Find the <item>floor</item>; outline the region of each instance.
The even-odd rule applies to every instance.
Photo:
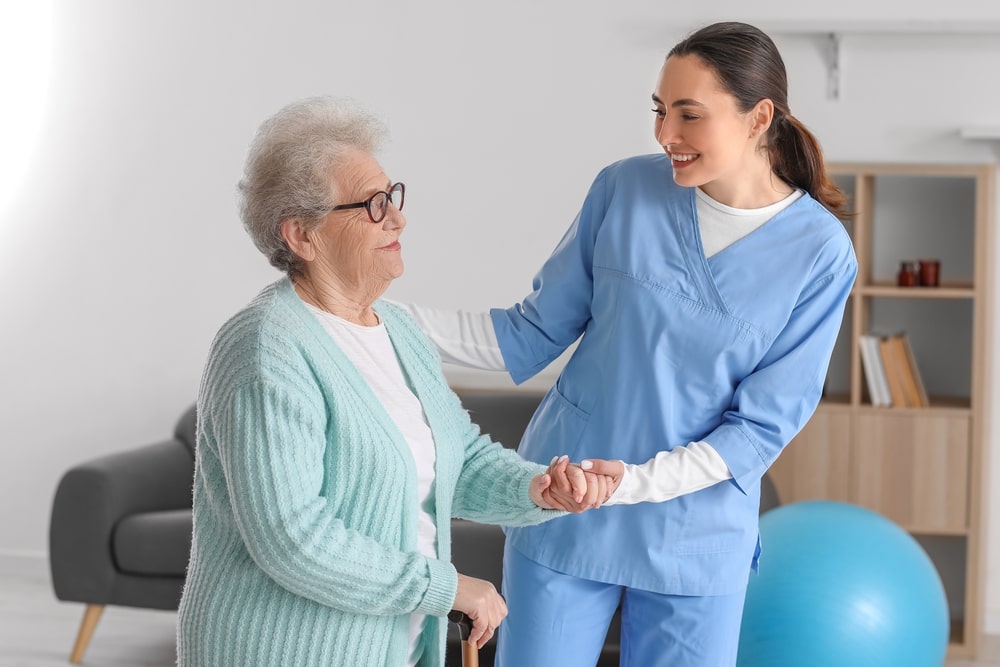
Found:
[[[55,600],[48,578],[0,575],[0,667],[65,667],[83,614],[84,605],[64,603]],[[169,667],[175,665],[176,659],[174,634],[176,613],[108,607],[101,618],[82,664],[94,666],[119,667]]]
[[[83,612],[83,605],[58,602],[53,596],[47,577],[0,574],[0,667],[65,667]],[[174,633],[176,613],[108,607],[103,614],[82,664],[97,667],[171,667],[175,664]],[[983,639],[979,660],[949,660],[944,667],[1000,667],[1000,635]]]

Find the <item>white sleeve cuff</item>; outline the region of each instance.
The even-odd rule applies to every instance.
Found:
[[[653,458],[642,464],[624,464],[625,472],[618,488],[603,505],[635,504],[641,502],[662,502],[709,487],[715,484],[732,478],[731,472],[719,453],[707,442],[699,441],[667,451],[661,451]]]

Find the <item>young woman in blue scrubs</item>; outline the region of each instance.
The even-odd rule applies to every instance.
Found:
[[[789,111],[785,67],[772,39],[746,23],[721,23],[704,27],[677,44],[667,57],[652,97],[654,136],[663,151],[618,161],[599,172],[575,220],[536,277],[533,290],[521,303],[485,314],[448,313],[410,306],[447,361],[507,370],[517,384],[540,372],[574,342],[579,344],[532,419],[518,450],[529,460],[547,463],[563,453],[618,483],[605,509],[565,521],[508,530],[503,584],[510,615],[500,629],[497,665],[504,667],[595,665],[615,608],[622,602],[621,664],[634,666],[707,667],[734,665],[746,586],[759,554],[758,515],[760,478],[815,411],[857,267],[851,241],[840,220],[846,198],[828,178],[818,142]]]

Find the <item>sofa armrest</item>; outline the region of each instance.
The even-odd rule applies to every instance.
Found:
[[[110,602],[116,573],[111,551],[112,533],[120,518],[139,512],[190,508],[193,479],[193,460],[183,444],[174,439],[80,463],[67,471],[58,484],[52,508],[49,531],[49,560],[54,590],[58,599],[103,604]]]
[[[507,448],[516,449],[527,426],[545,394],[539,392],[500,390],[466,389],[455,389],[463,406],[469,413],[471,420],[479,426],[482,433],[490,435],[491,439],[502,444]]]

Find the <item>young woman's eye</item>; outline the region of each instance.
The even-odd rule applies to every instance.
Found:
[[[688,121],[693,120],[697,120],[699,117],[695,115],[691,114],[685,114],[687,113],[681,115],[683,119]]]
[[[665,111],[661,109],[653,108],[651,109],[657,117],[661,118],[665,117]]]

